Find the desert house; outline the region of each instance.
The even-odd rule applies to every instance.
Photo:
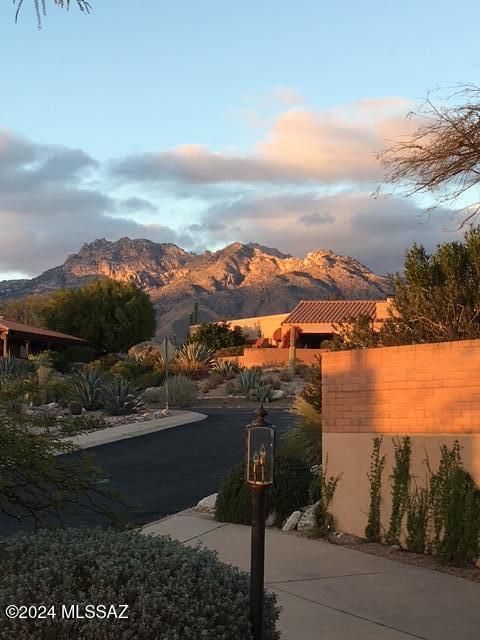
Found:
[[[5,319],[3,316],[0,316],[0,338],[3,344],[0,343],[0,355],[6,356],[10,355],[23,358],[27,358],[29,354],[35,354],[47,350],[62,350],[70,346],[86,346],[88,343],[83,339],[70,335],[25,324]]]
[[[296,346],[300,348],[320,348],[323,341],[330,339],[335,332],[335,326],[350,319],[362,316],[368,316],[379,326],[389,315],[388,309],[392,299],[388,298],[384,300],[301,300],[292,311],[286,313],[226,320],[231,327],[240,327],[246,336],[248,344],[258,347],[273,346],[280,348],[289,346],[291,331],[295,327],[296,341]],[[192,334],[200,325],[192,325],[190,330]]]

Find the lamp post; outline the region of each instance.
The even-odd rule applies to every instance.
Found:
[[[268,414],[262,404],[256,412],[256,417],[253,422],[246,427],[246,451],[245,480],[252,493],[251,559],[250,592],[250,612],[253,640],[262,640],[263,636],[264,565],[265,537],[265,493],[267,488],[273,485],[275,457],[275,429],[265,418]]]

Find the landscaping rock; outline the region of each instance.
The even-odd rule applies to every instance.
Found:
[[[282,398],[285,397],[286,393],[284,390],[280,389],[275,389],[271,391],[271,400],[277,400]]]
[[[215,513],[215,509],[218,493],[214,493],[206,497],[199,501],[195,508],[196,511],[204,513],[208,513],[214,515]]]
[[[266,519],[265,525],[267,526],[265,527],[272,527],[275,525],[276,519],[277,516],[275,512],[272,512]]]
[[[307,507],[303,513],[299,521],[297,526],[297,530],[302,533],[308,533],[316,528],[316,524],[314,514],[315,509],[318,503],[318,502],[314,504]]]
[[[289,517],[285,523],[282,528],[282,531],[287,532],[291,531],[296,528],[302,516],[302,512],[300,511],[294,511]]]

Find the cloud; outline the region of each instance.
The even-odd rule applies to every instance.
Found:
[[[299,184],[308,183],[328,184],[339,183],[371,183],[382,179],[382,169],[375,156],[385,148],[386,140],[405,134],[418,124],[404,118],[410,103],[403,98],[386,98],[361,101],[330,110],[308,110],[304,108],[290,109],[277,116],[269,130],[249,153],[239,154],[213,151],[202,145],[185,145],[162,151],[137,154],[118,159],[111,164],[114,175],[136,182],[158,183],[175,181],[194,184],[207,183],[283,183]]]
[[[275,247],[284,252],[303,257],[307,252],[322,249],[330,249],[339,254],[356,258],[378,273],[392,272],[401,268],[405,250],[414,242],[421,242],[429,249],[433,249],[437,243],[457,239],[460,234],[449,232],[452,226],[448,215],[428,218],[411,201],[395,198],[373,199],[368,193],[346,192],[328,195],[310,192],[301,194],[262,195],[255,197],[248,196],[222,208],[219,204],[209,209],[201,223],[196,226],[196,231],[220,245],[233,239],[245,242],[253,240],[261,244]]]
[[[156,224],[141,224],[124,215],[118,215],[119,210],[130,212],[136,207],[148,212],[156,212],[155,206],[144,199],[132,198],[121,201],[100,189],[89,186],[88,178],[91,172],[99,169],[98,163],[82,150],[62,147],[35,144],[7,130],[0,130],[0,223],[2,230],[0,237],[0,272],[17,272],[33,275],[64,261],[68,254],[78,250],[83,242],[100,237],[106,237],[113,240],[128,235],[135,237],[147,237],[153,240],[191,244],[192,240],[188,234],[178,234],[160,221]]]

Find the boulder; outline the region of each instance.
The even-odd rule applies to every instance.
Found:
[[[214,515],[215,511],[216,501],[218,493],[214,493],[206,497],[199,501],[195,508],[196,511],[204,513],[208,513]]]
[[[314,512],[318,502],[309,506],[305,509],[299,521],[297,526],[297,530],[302,533],[308,533],[315,529],[317,525],[315,521]]]
[[[282,528],[282,531],[287,532],[291,531],[296,528],[302,516],[302,512],[300,511],[294,511],[289,517],[286,521]]]
[[[282,398],[286,396],[286,394],[284,390],[280,389],[274,389],[273,391],[272,389],[270,396],[271,400],[277,400]]]

